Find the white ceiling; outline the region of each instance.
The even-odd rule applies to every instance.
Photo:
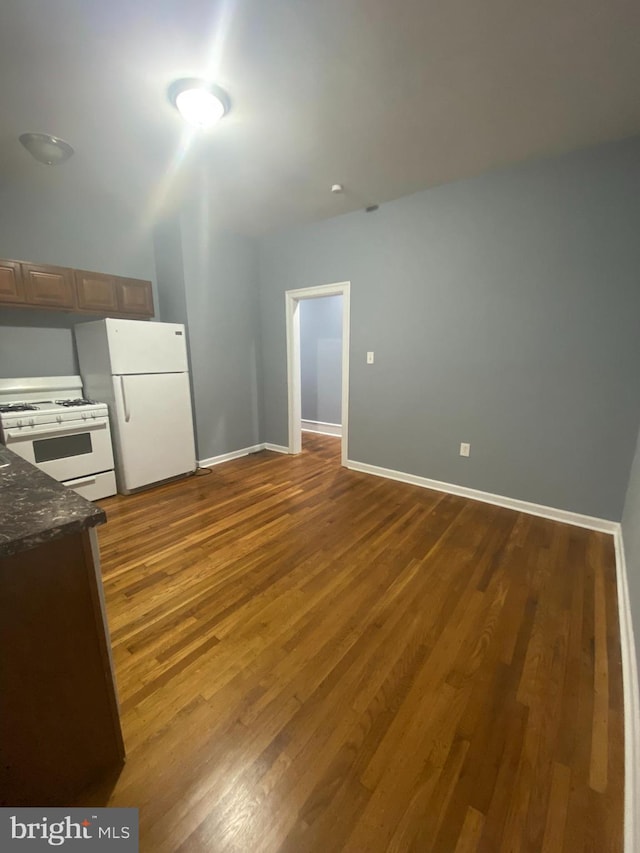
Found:
[[[337,0],[1,0],[0,11],[0,184],[13,181],[32,193],[47,182],[68,182],[80,190],[115,194],[149,218],[186,195],[207,191],[213,221],[253,234],[356,209],[514,162],[640,133],[640,2],[631,0]],[[166,97],[167,86],[177,77],[210,75],[231,94],[232,111],[214,131],[189,135]],[[77,152],[65,166],[49,167],[36,163],[17,141],[19,133],[40,130],[67,138]],[[333,182],[344,183],[344,196],[329,193]]]

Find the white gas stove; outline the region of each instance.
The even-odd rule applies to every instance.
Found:
[[[77,376],[0,379],[0,436],[7,447],[91,501],[114,494],[116,490],[113,455],[107,405],[83,398],[81,377]]]

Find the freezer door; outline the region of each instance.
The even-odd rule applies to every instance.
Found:
[[[112,426],[116,442],[116,471],[119,492],[126,493],[153,483],[195,470],[196,466],[193,428],[188,373],[171,374],[125,375],[113,377],[115,408],[115,417]]]
[[[181,324],[115,319],[110,318],[105,320],[112,374],[140,374],[180,372],[188,372],[188,367],[185,336],[185,327]]]

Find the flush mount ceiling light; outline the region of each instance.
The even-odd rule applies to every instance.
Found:
[[[221,119],[230,109],[229,97],[224,90],[217,86],[196,78],[176,80],[169,88],[168,93],[171,103],[175,106],[186,121],[194,126],[202,128],[211,127]]]
[[[45,133],[22,133],[18,139],[22,144],[36,160],[47,165],[57,165],[62,163],[69,159],[75,151],[70,144],[59,138]]]

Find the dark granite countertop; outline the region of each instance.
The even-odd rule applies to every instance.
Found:
[[[33,548],[48,541],[98,525],[107,521],[104,510],[62,485],[33,465],[0,444],[0,559]]]

